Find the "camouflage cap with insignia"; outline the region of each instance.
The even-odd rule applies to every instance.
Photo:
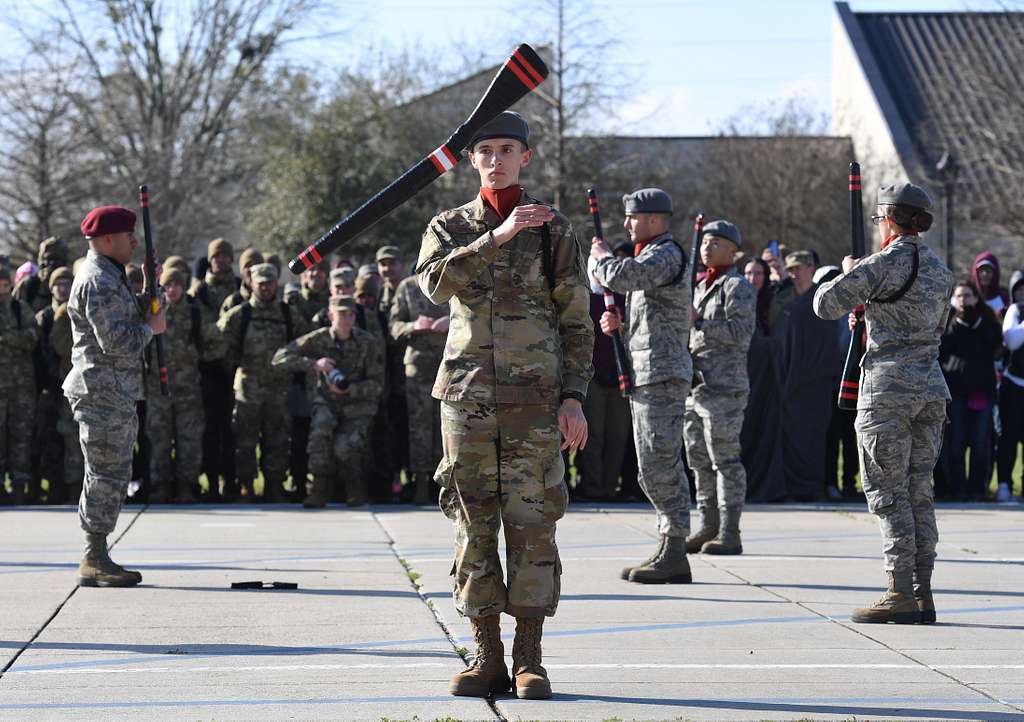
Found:
[[[375,264],[365,264],[360,266],[358,272],[357,277],[361,278],[369,276],[374,277],[379,277],[379,270]]]
[[[789,269],[801,266],[813,267],[815,264],[813,254],[809,251],[802,250],[795,251],[787,255],[785,261],[785,268]]]
[[[250,268],[250,273],[253,283],[271,282],[278,280],[278,272],[277,267],[270,263],[258,263]]]
[[[330,273],[330,284],[334,284],[353,285],[356,280],[356,270],[350,267],[347,266],[333,269]]]
[[[346,295],[340,296],[331,297],[329,301],[329,308],[332,310],[346,309],[356,312],[356,301],[354,297]]]
[[[905,182],[880,187],[878,192],[877,205],[903,205],[924,210],[931,210],[933,203],[927,192],[919,186]]]
[[[399,247],[392,245],[386,245],[381,247],[376,251],[375,260],[379,261],[387,259],[396,259],[401,258],[401,253]]]

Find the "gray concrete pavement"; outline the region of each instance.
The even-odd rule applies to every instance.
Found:
[[[743,557],[693,557],[694,585],[641,587],[619,580],[620,567],[646,557],[655,541],[653,513],[641,506],[574,506],[558,530],[564,570],[560,613],[546,624],[545,659],[557,695],[552,701],[458,699],[446,695],[448,678],[464,665],[455,648],[472,646],[469,625],[456,615],[450,599],[451,531],[440,512],[396,507],[308,512],[290,507],[128,507],[119,526],[114,558],[144,571],[144,586],[131,590],[74,589],[81,538],[73,508],[0,509],[0,668],[0,719],[457,719],[470,720],[659,719],[1024,719],[1024,507],[981,505],[940,509],[940,561],[934,579],[941,623],[933,626],[864,626],[848,622],[849,609],[875,600],[883,584],[877,528],[862,507],[756,506],[745,515]],[[232,580],[297,581],[296,591],[231,591]],[[505,618],[505,635],[511,640],[513,621]]]

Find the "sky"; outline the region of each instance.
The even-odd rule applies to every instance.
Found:
[[[726,121],[750,106],[800,96],[813,112],[828,114],[831,106],[831,54],[833,3],[829,0],[638,0],[624,3],[595,0],[586,4],[604,21],[620,47],[597,73],[627,72],[633,80],[610,117],[597,122],[610,130],[631,135],[703,135],[716,133]],[[292,44],[296,57],[346,65],[345,57],[358,57],[361,49],[415,47],[443,55],[453,47],[471,45],[497,63],[504,59],[516,41],[508,29],[529,21],[522,1],[494,0],[485,3],[450,0],[419,2],[412,0],[375,0],[371,3],[345,4],[336,18],[323,19],[324,32],[341,32],[335,39]],[[851,0],[853,11],[935,11],[1000,9],[1002,2],[981,0]]]

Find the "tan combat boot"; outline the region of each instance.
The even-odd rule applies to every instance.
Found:
[[[714,555],[740,555],[743,551],[741,542],[739,525],[742,507],[726,507],[721,515],[722,519],[720,528],[716,538],[705,543],[701,549],[702,553]]]
[[[471,618],[474,639],[477,648],[475,656],[467,669],[453,676],[450,686],[450,694],[458,696],[486,697],[491,694],[507,692],[511,687],[511,682],[503,656],[504,648],[500,638],[500,626],[499,615]]]
[[[666,536],[662,535],[659,541],[659,545],[654,552],[649,558],[635,566],[629,566],[623,568],[620,575],[622,579],[628,581],[633,570],[640,567],[644,567],[648,566],[656,560],[660,556],[665,543]]]
[[[686,539],[686,551],[691,554],[700,552],[704,544],[714,539],[718,535],[720,522],[719,512],[716,506],[705,505],[707,506],[698,506],[698,511],[700,518],[700,527]]]
[[[914,595],[911,572],[889,572],[888,576],[888,591],[871,607],[854,609],[850,620],[857,623],[885,623],[912,624],[921,622],[921,613]]]
[[[931,587],[932,568],[919,568],[915,570],[913,587],[915,600],[919,611],[921,615],[920,623],[925,624],[932,624],[936,622],[937,617]]]
[[[516,618],[516,629],[512,654],[516,696],[520,699],[550,699],[552,695],[551,686],[545,669],[542,665],[542,649],[541,645],[544,617],[533,617],[529,618]]]
[[[633,569],[629,576],[629,581],[644,584],[684,584],[692,582],[692,575],[686,552],[686,537],[678,537],[664,536],[660,554],[650,563]]]
[[[313,473],[312,481],[308,485],[308,493],[302,503],[304,508],[313,509],[324,508],[328,502],[331,496],[331,482],[332,478],[331,474]]]
[[[126,587],[138,585],[142,580],[142,576],[139,572],[127,570],[112,561],[107,550],[106,535],[97,533],[87,533],[87,542],[84,556],[80,563],[79,572],[79,586],[86,587]]]

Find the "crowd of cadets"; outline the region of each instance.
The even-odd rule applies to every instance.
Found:
[[[169,395],[160,394],[154,362],[149,364],[146,402],[140,405],[140,433],[134,477],[141,482],[134,498],[154,502],[257,500],[257,462],[262,470],[266,501],[305,500],[309,507],[337,500],[348,503],[429,502],[437,497],[432,475],[441,457],[439,407],[431,392],[448,330],[448,309],[427,301],[394,246],[380,247],[373,264],[356,267],[344,260],[303,272],[299,283],[278,288],[279,259],[247,247],[236,259],[232,245],[218,238],[193,268],[181,257],[166,258],[160,278],[169,320],[165,341],[170,376]],[[814,287],[838,274],[811,251],[790,252],[782,245],[736,265],[757,292],[757,322],[748,357],[750,397],[740,437],[749,501],[858,498],[854,413],[835,409],[834,400],[849,337],[845,320],[835,324],[815,317],[811,308]],[[84,472],[78,430],[59,385],[70,369],[71,325],[64,308],[73,278],[67,244],[52,237],[40,245],[37,264],[19,268],[20,278],[0,262],[0,348],[5,370],[0,376],[0,471],[10,475],[0,494],[3,503],[72,503],[79,495]],[[995,467],[997,474],[996,501],[1012,499],[1012,473],[1024,432],[1024,271],[1013,272],[1008,289],[1001,285],[998,258],[987,252],[974,259],[971,277],[957,283],[939,357],[952,396],[941,457],[935,471],[935,493],[942,500],[984,499]],[[628,404],[619,396],[610,338],[598,330],[604,297],[594,293],[591,308],[596,330],[595,371],[584,409],[591,426],[590,443],[575,458],[577,482],[572,495],[586,500],[642,500]],[[329,298],[350,298],[352,326],[374,338],[378,352],[365,355],[348,398],[331,392],[325,376],[298,340],[310,332],[332,326]],[[328,419],[359,419],[349,435],[326,434],[316,421],[318,409]],[[128,267],[128,277],[138,293],[144,284],[141,268]],[[625,241],[614,250],[622,257],[633,252]],[[331,445],[317,439],[342,437]]]

